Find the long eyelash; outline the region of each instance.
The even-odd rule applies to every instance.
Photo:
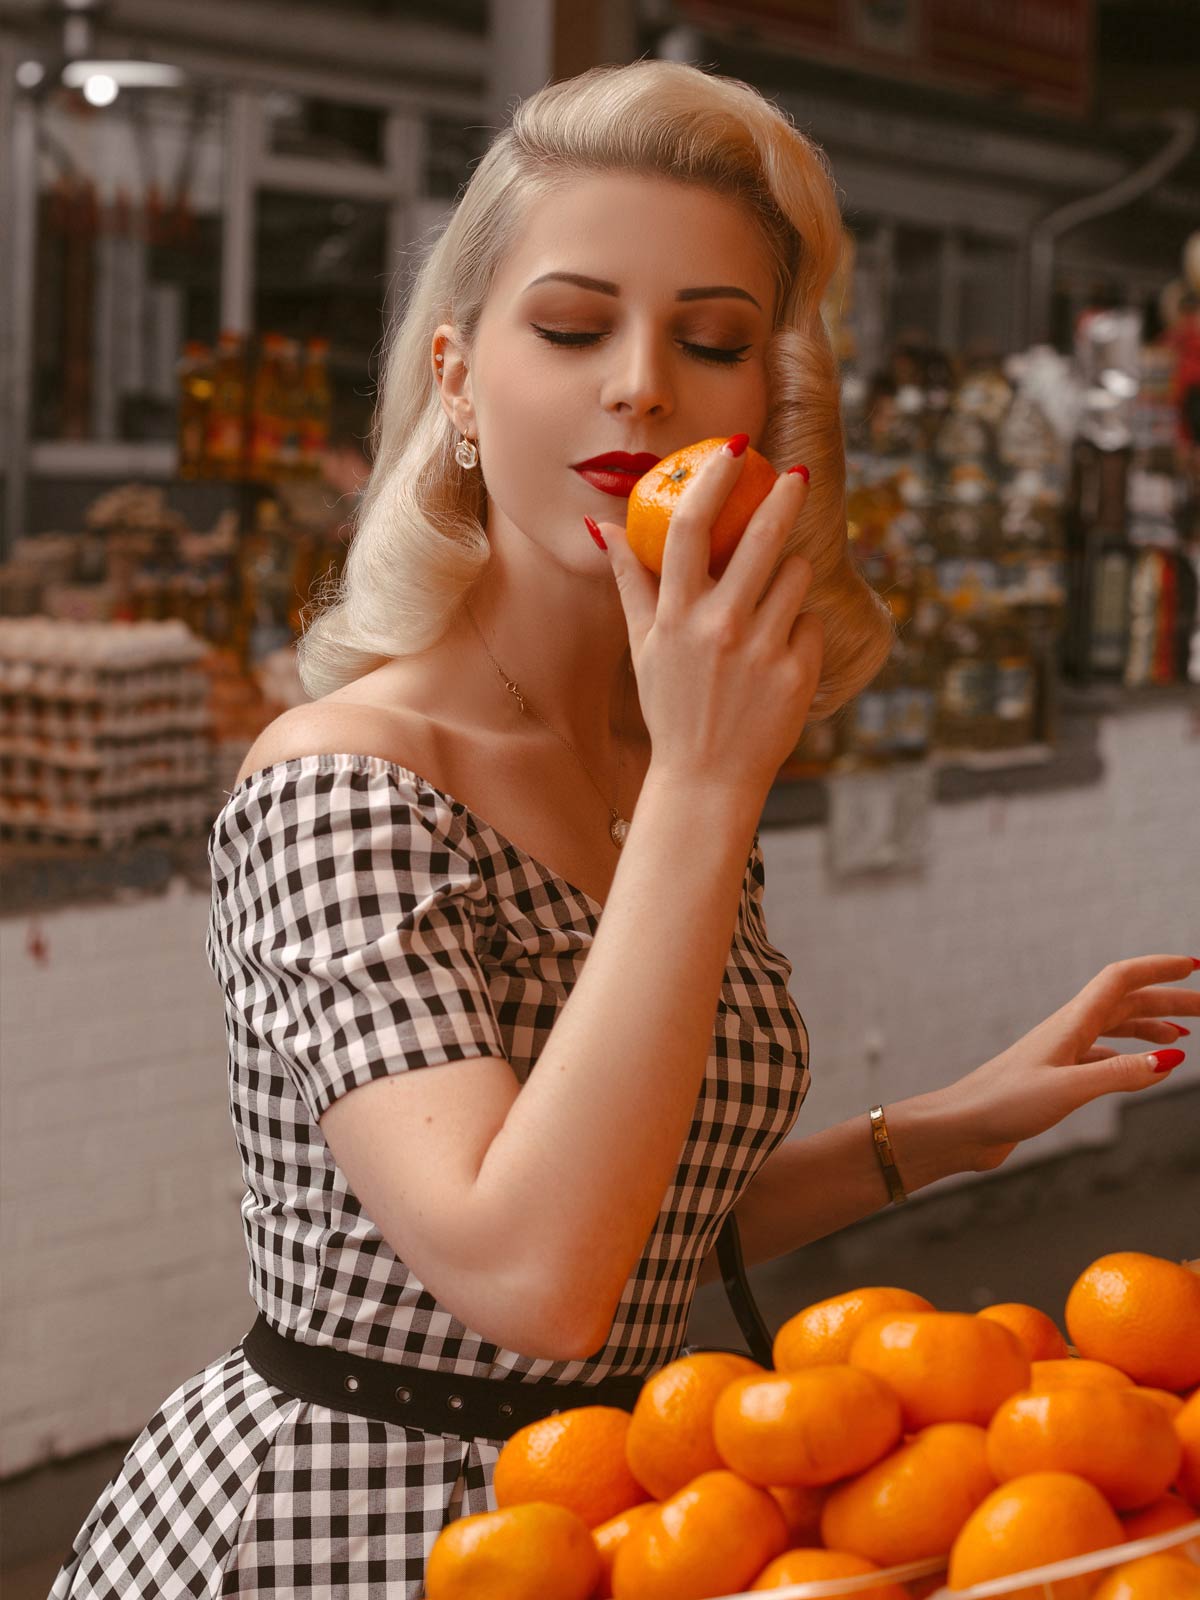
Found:
[[[700,346],[683,342],[684,348],[700,359],[716,365],[728,366],[739,364],[749,358],[744,353],[753,347],[746,345],[729,350]],[[553,344],[576,348],[586,347],[602,336],[598,334],[566,334],[532,324],[530,325],[539,336]]]

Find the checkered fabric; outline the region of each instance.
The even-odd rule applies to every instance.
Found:
[[[231,793],[209,836],[213,891],[206,952],[225,999],[231,1112],[246,1186],[241,1208],[253,1302],[278,1330],[306,1343],[458,1373],[567,1382],[650,1372],[681,1353],[698,1272],[728,1210],[794,1122],[808,1087],[808,1032],[787,988],[792,966],[766,935],[760,841],[755,835],[704,1079],[677,1169],[602,1347],[584,1361],[536,1360],[485,1341],[434,1299],[366,1217],[321,1135],[317,1120],[333,1100],[375,1077],[484,1054],[506,1057],[522,1083],[533,1069],[590,948],[603,907],[506,839],[477,814],[409,769],[375,756],[316,753],[255,771]],[[274,1600],[408,1600],[420,1596],[426,1558],[439,1530],[454,1517],[494,1508],[490,1478],[501,1445],[377,1422],[292,1398],[264,1381],[236,1346],[180,1385],[149,1422],[85,1522],[50,1597],[232,1595]]]

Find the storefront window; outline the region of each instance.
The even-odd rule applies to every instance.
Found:
[[[273,332],[294,340],[330,339],[330,377],[348,431],[362,436],[368,430],[390,268],[387,253],[389,207],[383,202],[260,190],[255,202],[254,329],[261,336]]]
[[[263,106],[267,147],[272,154],[382,166],[385,160],[386,113],[377,107],[345,103],[277,91],[265,97]]]
[[[124,90],[112,104],[94,108],[77,93],[59,90],[37,108],[37,178],[32,435],[35,440],[145,441],[171,439],[176,429],[176,365],[186,340],[212,341],[218,333],[223,181],[223,110],[219,91],[196,88],[181,90]]]

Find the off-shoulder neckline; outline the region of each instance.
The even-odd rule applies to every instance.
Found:
[[[371,754],[351,752],[316,752],[291,757],[269,764],[246,775],[227,796],[219,816],[256,783],[279,769],[302,766],[309,763],[345,762],[374,765],[387,771],[404,775],[438,796],[485,828],[500,842],[549,881],[561,884],[589,908],[593,919],[598,920],[605,907],[592,896],[517,844],[471,807],[414,770],[390,759]],[[756,830],[747,874],[758,846],[759,834]]]
[[[406,777],[435,794],[485,828],[501,843],[530,865],[546,879],[563,885],[590,909],[593,917],[598,919],[605,907],[585,891],[533,856],[471,807],[414,770],[390,759],[375,755],[351,752],[318,752],[289,757],[251,772],[229,793],[219,816],[258,782],[280,769],[341,761],[358,764],[369,764]]]

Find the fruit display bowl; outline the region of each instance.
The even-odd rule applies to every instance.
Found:
[[[740,1591],[736,1594],[721,1596],[718,1600],[759,1600],[759,1595],[764,1594],[771,1600],[824,1600],[854,1600],[855,1596],[887,1583],[899,1584],[907,1590],[912,1600],[923,1600],[937,1590],[946,1573],[946,1561],[944,1556],[881,1569],[877,1572],[783,1586],[766,1591]]]
[[[1147,1556],[1169,1552],[1189,1558],[1200,1569],[1200,1519],[1166,1532],[957,1590],[936,1584],[946,1576],[945,1559],[913,1563],[859,1576],[783,1586],[764,1591],[740,1591],[719,1600],[759,1600],[764,1594],[771,1600],[853,1600],[854,1596],[886,1582],[902,1584],[916,1600],[1018,1600],[1081,1600],[1115,1568]]]
[[[1076,1600],[1091,1593],[1114,1569],[1147,1556],[1165,1553],[1185,1556],[1195,1564],[1200,1575],[1200,1523],[1199,1519],[1175,1529],[1038,1568],[977,1584],[961,1590],[939,1589],[931,1600],[993,1600],[1004,1595],[1012,1600],[1023,1591],[1030,1591],[1041,1600]]]

